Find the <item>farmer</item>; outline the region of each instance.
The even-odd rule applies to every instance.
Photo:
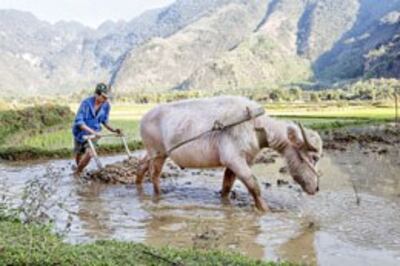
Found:
[[[75,174],[80,174],[90,161],[93,155],[89,147],[88,141],[83,138],[86,135],[96,135],[96,139],[100,138],[101,124],[113,133],[122,134],[121,129],[115,129],[109,125],[109,121],[110,103],[108,102],[109,88],[105,83],[98,83],[96,86],[94,95],[82,101],[82,102],[77,113],[72,127],[72,131],[74,138],[74,149],[75,159],[77,166]]]

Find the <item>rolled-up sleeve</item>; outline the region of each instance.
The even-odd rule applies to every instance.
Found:
[[[86,102],[82,102],[79,108],[75,118],[74,125],[76,126],[80,126],[85,124],[85,117],[88,111],[89,111],[89,107],[87,103]]]
[[[100,122],[103,124],[108,124],[109,122],[109,116],[111,107],[108,103],[105,107],[104,114],[102,117]]]

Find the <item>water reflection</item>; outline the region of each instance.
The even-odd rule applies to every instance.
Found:
[[[299,234],[298,234],[282,245],[280,246],[279,250],[279,254],[284,258],[290,258],[291,261],[313,265],[317,265],[317,258],[316,249],[314,243],[316,230],[318,230],[313,223],[310,223],[302,229]]]
[[[251,199],[246,190],[238,181],[234,187],[237,196],[228,204],[222,204],[218,193],[222,182],[222,172],[218,171],[202,175],[184,172],[177,178],[162,179],[163,194],[157,201],[152,195],[152,185],[145,182],[142,193],[133,186],[117,185],[105,185],[97,183],[82,183],[72,177],[68,169],[63,171],[63,179],[56,195],[74,215],[72,230],[67,235],[67,241],[79,242],[97,239],[116,239],[136,241],[158,246],[169,245],[182,247],[213,248],[238,251],[255,258],[284,259],[312,264],[331,265],[338,264],[342,261],[348,264],[367,264],[371,262],[388,265],[397,264],[400,253],[400,180],[399,176],[400,160],[398,147],[388,147],[388,154],[366,153],[355,146],[345,152],[330,152],[321,160],[320,169],[325,173],[321,180],[321,192],[313,197],[301,193],[296,185],[276,186],[278,178],[291,181],[290,177],[278,170],[285,164],[279,159],[272,165],[257,165],[252,168],[263,184],[263,196],[272,208],[284,212],[275,212],[262,216],[254,212]],[[70,162],[63,160],[33,165],[0,165],[2,194],[12,196],[16,202],[25,182],[34,176],[43,175],[47,166],[51,164],[58,169],[64,168]],[[66,222],[65,216],[60,209],[52,209],[51,213],[56,219],[56,224],[61,225]],[[359,190],[361,198],[361,206],[356,205],[351,179]],[[109,157],[104,162],[121,161],[123,157]],[[267,187],[265,183],[273,184]]]
[[[110,227],[110,215],[109,211],[105,205],[104,200],[106,200],[101,197],[101,193],[106,189],[106,185],[98,183],[91,183],[91,184],[83,186],[77,189],[77,193],[76,194],[79,199],[78,201],[78,213],[77,211],[78,218],[82,224],[82,230],[84,233],[84,235],[90,239],[102,239],[111,238],[113,234],[113,231]]]
[[[215,208],[203,208],[193,205],[188,205],[184,209],[171,205],[165,205],[151,211],[152,217],[147,221],[146,226],[148,233],[146,243],[159,246],[170,245],[182,247],[190,247],[204,249],[214,248],[239,252],[243,253],[255,258],[259,258],[263,257],[263,246],[255,241],[260,232],[257,215],[252,213],[243,213],[237,210],[233,207],[225,207],[221,209]]]

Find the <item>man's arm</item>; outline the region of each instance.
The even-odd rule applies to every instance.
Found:
[[[103,123],[104,127],[105,127],[110,131],[114,133],[121,134],[122,134],[122,130],[118,128],[116,129],[115,129],[110,125],[108,124],[110,123]]]
[[[80,129],[85,131],[91,134],[98,136],[100,134],[89,127],[85,124],[81,124],[80,127]]]
[[[82,102],[78,110],[77,114],[75,118],[74,124],[80,128],[80,129],[85,131],[89,133],[94,135],[98,135],[98,133],[86,125],[85,120],[85,114],[89,111],[89,107],[86,102]]]
[[[122,134],[122,130],[117,128],[118,129],[114,129],[109,123],[109,117],[111,106],[108,104],[106,107],[106,111],[104,116],[103,117],[101,122],[104,126],[106,128],[111,132],[119,134]]]

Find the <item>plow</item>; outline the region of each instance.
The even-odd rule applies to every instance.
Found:
[[[98,136],[92,135],[85,136],[84,139],[88,141],[89,147],[92,152],[97,168],[93,170],[87,172],[85,176],[88,180],[96,180],[107,183],[118,184],[116,183],[125,184],[133,184],[136,179],[137,169],[139,164],[139,160],[138,156],[132,154],[129,148],[127,140],[125,135],[113,134],[102,134],[100,138],[115,138],[120,139],[124,147],[126,157],[121,161],[104,165],[101,160],[99,154],[97,153],[96,146],[93,142],[99,138]],[[178,167],[171,162],[166,163],[166,173],[162,176],[177,176],[179,171]]]
[[[88,143],[94,159],[97,166],[97,170],[88,172],[87,175],[91,179],[101,180],[105,182],[118,183],[134,183],[136,178],[137,169],[139,164],[139,159],[133,156],[127,144],[126,136],[122,134],[104,134],[100,135],[88,135],[83,137]],[[100,138],[120,138],[124,148],[127,158],[121,162],[116,163],[103,166],[95,147],[94,142]],[[218,131],[222,131],[239,125],[243,123],[254,119],[264,114],[265,110],[262,108],[258,108],[254,110],[250,110],[247,106],[245,116],[237,120],[225,124],[218,120],[214,121],[214,122],[210,129],[177,143],[167,151],[165,155],[169,156],[171,152],[189,143],[197,140],[208,134]],[[159,157],[161,155],[157,155],[146,160],[150,161]],[[172,165],[167,168],[174,168]],[[266,135],[262,138],[266,140]],[[257,134],[261,134],[258,131]]]
[[[94,135],[90,135],[83,137],[87,141],[97,167],[98,169],[87,172],[87,177],[92,180],[100,180],[107,183],[123,183],[127,184],[134,183],[136,175],[137,167],[139,162],[138,158],[134,157],[131,152],[128,146],[127,140],[125,135],[121,134],[104,134],[99,136]],[[119,138],[123,144],[125,152],[127,157],[123,161],[110,164],[104,166],[96,150],[96,147],[93,142],[99,138]]]
[[[97,166],[100,171],[104,168],[102,163],[99,157],[94,144],[93,141],[99,138],[99,137],[99,136],[94,135],[88,135],[83,137],[88,143],[93,155],[93,157]],[[100,136],[100,138],[120,138],[124,146],[125,151],[129,159],[133,158],[132,157],[131,151],[130,151],[127,143],[126,136],[122,134],[104,134]]]

